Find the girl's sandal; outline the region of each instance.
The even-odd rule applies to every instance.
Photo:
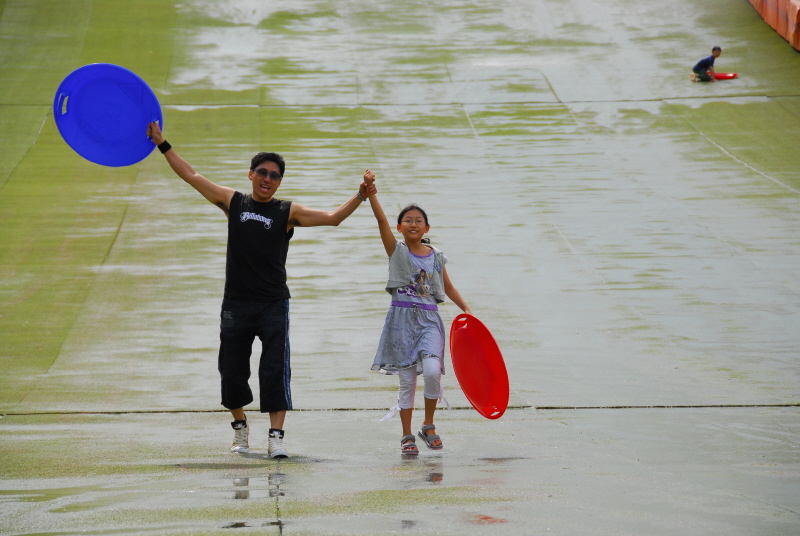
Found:
[[[415,443],[415,438],[412,434],[402,436],[401,441],[401,450],[402,454],[407,455],[418,455],[419,451]]]
[[[435,434],[427,435],[427,430],[435,430],[435,424],[431,424],[429,425],[423,425],[418,435],[424,440],[429,449],[436,450],[440,450],[443,448],[443,444],[441,442],[440,436]],[[441,443],[439,445],[435,445],[431,444],[435,441],[439,441]]]

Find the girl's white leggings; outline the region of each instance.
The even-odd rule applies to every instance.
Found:
[[[422,360],[424,383],[423,397],[429,399],[439,399],[441,395],[441,389],[440,385],[441,375],[441,364],[439,358],[434,356],[423,356]],[[399,382],[399,387],[398,406],[402,409],[409,409],[414,407],[414,399],[417,383],[417,366],[398,370]]]

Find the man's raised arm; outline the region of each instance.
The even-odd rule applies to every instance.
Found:
[[[311,209],[297,203],[292,203],[290,211],[289,222],[289,227],[337,226],[355,211],[358,206],[371,195],[377,192],[376,186],[372,183],[369,184],[365,181],[360,184],[358,193],[338,208],[332,211],[326,211]]]
[[[218,185],[196,172],[189,163],[179,156],[164,138],[157,122],[152,122],[148,125],[147,134],[158,147],[175,173],[194,188],[210,202],[218,207],[228,214],[230,202],[234,192],[231,188]]]

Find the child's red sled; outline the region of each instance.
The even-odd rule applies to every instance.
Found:
[[[714,76],[716,80],[724,80],[733,79],[738,77],[738,73],[715,73]]]
[[[509,384],[507,370],[500,350],[492,334],[480,320],[470,314],[462,313],[453,320],[450,333],[450,352],[456,377],[468,401],[481,415],[489,419],[499,419],[508,407],[509,393]]]

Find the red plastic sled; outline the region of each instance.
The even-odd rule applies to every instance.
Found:
[[[481,415],[489,419],[499,419],[508,407],[509,393],[509,384],[507,370],[500,350],[492,334],[480,320],[470,314],[462,313],[453,319],[450,334],[450,352],[456,377],[468,401]]]
[[[715,79],[720,80],[724,80],[733,79],[738,77],[738,73],[715,73],[714,75]]]

